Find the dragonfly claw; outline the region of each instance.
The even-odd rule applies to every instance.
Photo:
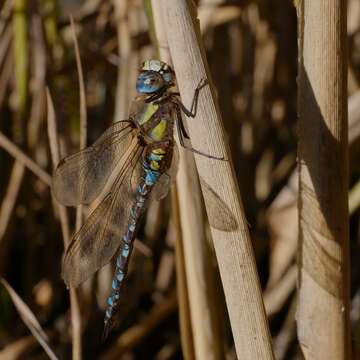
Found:
[[[199,82],[196,88],[197,91],[199,91],[207,85],[210,83],[208,82],[207,78],[202,78]]]

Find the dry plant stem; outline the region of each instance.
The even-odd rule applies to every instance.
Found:
[[[360,205],[360,181],[358,181],[352,188],[349,194],[349,214],[352,215],[357,210]]]
[[[72,352],[73,360],[81,360],[81,317],[77,295],[75,289],[70,289],[70,299],[71,321],[73,332],[73,345]],[[53,103],[48,89],[46,89],[47,107],[48,135],[53,166],[55,169],[60,159],[58,138],[55,114]],[[55,198],[53,199],[57,205],[59,213],[65,249],[68,245],[70,240],[69,229],[69,223],[66,208],[57,202]]]
[[[226,232],[211,228],[213,240],[223,285],[232,328],[233,335],[238,357],[242,359],[273,359],[270,336],[263,303],[257,271],[246,220],[244,213],[233,167],[230,158],[230,153],[208,71],[198,26],[195,22],[195,15],[188,7],[187,0],[161,0],[170,51],[174,66],[182,100],[189,107],[194,90],[202,78],[208,78],[211,85],[203,88],[200,94],[197,114],[196,118],[188,122],[192,146],[208,154],[225,157],[226,161],[213,160],[202,156],[195,155],[196,164],[199,174],[212,188],[224,202],[237,220],[238,229]],[[205,199],[206,207],[210,206]]]
[[[358,90],[358,91],[351,95],[348,100],[348,113],[349,133],[349,144],[350,148],[351,146],[360,136],[360,90]]]
[[[17,196],[19,192],[23,177],[25,168],[23,164],[17,160],[15,160],[5,195],[3,198],[0,209],[0,244],[2,240],[11,218],[12,213],[16,203]]]
[[[4,35],[3,34],[4,29],[6,26],[9,19],[12,14],[13,6],[13,0],[6,0],[2,2],[2,5],[0,11],[0,36]]]
[[[10,85],[13,72],[13,56],[12,52],[8,52],[3,65],[2,67],[2,71],[0,73],[0,107],[2,107],[9,84]]]
[[[200,195],[200,186],[197,177],[194,156],[186,150],[180,148],[180,155],[179,172],[177,178],[177,182],[179,197],[178,197],[181,225],[186,275],[190,306],[191,318],[191,322],[193,330],[196,359],[219,359],[224,358],[222,345],[223,341],[220,336],[220,327],[217,321],[217,316],[216,312],[220,307],[215,305],[217,298],[210,296],[210,285],[214,282],[210,256],[207,255],[211,252],[207,248],[208,244],[205,235],[205,225],[201,200]]]
[[[298,171],[294,171],[291,175],[286,184],[275,198],[266,214],[268,226],[273,245],[270,257],[270,271],[267,288],[272,288],[278,282],[294,260],[294,257],[297,250],[298,218],[297,200],[298,192]]]
[[[116,21],[117,25],[118,47],[119,57],[120,63],[118,67],[118,74],[115,104],[115,109],[114,122],[126,119],[128,115],[128,106],[130,101],[128,89],[129,83],[129,67],[130,63],[131,41],[128,16],[129,7],[131,6],[129,0],[113,0]]]
[[[51,176],[47,173],[38,165],[30,158],[18,147],[12,142],[2,133],[0,131],[0,146],[5,150],[20,163],[24,165],[38,177],[42,181],[46,184],[50,186],[51,184]]]
[[[270,289],[266,289],[264,293],[264,302],[267,315],[269,317],[279,312],[283,307],[285,303],[289,298],[290,294],[293,293],[296,287],[297,274],[298,270],[296,265],[292,265],[288,270],[284,276],[278,281],[274,287]]]
[[[274,340],[274,350],[277,360],[285,359],[290,346],[294,339],[296,335],[296,327],[295,316],[297,304],[297,297],[293,295],[289,309],[282,328]]]
[[[0,209],[0,242],[4,235],[11,217],[21,185],[25,170],[24,161],[20,160],[22,156],[18,156],[23,154],[20,149],[4,136],[0,132],[0,146],[2,146],[10,151],[16,160],[14,164],[8,187]],[[9,30],[13,30],[8,26],[5,31],[4,38],[1,43],[3,45],[0,51],[0,64],[4,56],[3,52],[9,47],[9,42],[11,38],[11,33],[7,34]],[[45,172],[33,162],[30,160],[31,165],[43,175]],[[37,107],[37,103],[35,97],[32,104],[32,110]],[[33,117],[32,119],[31,115],[28,124],[32,124]],[[50,176],[47,175],[47,181],[50,181]],[[38,82],[34,79],[34,85]],[[35,50],[34,53],[38,53]],[[33,78],[36,78],[35,74]],[[26,160],[27,158],[25,154]]]
[[[49,340],[48,337],[42,328],[32,311],[15,291],[7,282],[4,278],[0,278],[0,282],[7,291],[19,315],[26,326],[42,347],[48,356],[52,360],[58,360],[57,356],[51,348],[49,344]]]
[[[70,16],[70,20],[75,51],[78,76],[79,89],[80,97],[80,151],[86,147],[87,137],[87,118],[86,95],[85,86],[80,54],[79,48],[77,40],[75,27],[74,20],[72,16]],[[80,230],[82,225],[83,215],[83,205],[78,205],[76,211],[76,231]]]
[[[46,89],[47,105],[47,126],[49,141],[51,156],[54,170],[55,169],[60,160],[59,149],[58,136],[56,123],[55,112],[52,100],[48,89]],[[64,244],[65,248],[69,245],[70,237],[69,223],[66,208],[62,205],[56,202],[58,207],[60,219],[62,230]]]
[[[151,247],[158,238],[159,238],[163,220],[163,210],[162,203],[158,201],[154,201],[149,203],[148,210],[146,214],[146,219],[144,229],[144,236],[148,245]]]
[[[189,303],[188,289],[186,277],[184,253],[181,232],[178,198],[176,187],[174,186],[171,191],[171,202],[172,208],[170,224],[168,225],[174,227],[175,237],[175,246],[176,274],[177,294],[179,310],[179,317],[182,352],[185,360],[191,360],[196,358],[195,354],[193,334],[191,326],[190,304]]]
[[[37,346],[37,342],[35,338],[31,335],[29,336],[23,337],[17,340],[12,342],[3,348],[0,352],[0,358],[4,360],[8,360],[17,359],[21,358],[28,350],[33,348]]]
[[[31,41],[33,45],[31,55],[32,53],[31,65],[32,69],[31,89],[32,101],[29,118],[27,121],[27,142],[29,149],[37,150],[40,132],[39,130],[43,120],[44,120],[44,105],[46,100],[45,93],[46,69],[46,53],[45,44],[42,31],[42,23],[40,15],[34,14],[31,20]]]
[[[348,154],[347,99],[346,2],[334,0],[297,0],[298,21],[300,25],[299,58],[299,172],[300,180],[299,185],[299,300],[297,316],[297,326],[299,341],[305,359],[350,359],[349,304],[348,196]]]
[[[28,57],[27,9],[27,0],[14,0],[13,5],[13,10],[14,44],[13,48],[15,61],[14,65],[17,97],[17,117],[14,124],[14,131],[16,142],[23,142],[24,138],[23,129],[25,128],[24,124],[28,99]]]
[[[8,53],[10,46],[12,38],[13,32],[13,30],[11,26],[7,26],[4,31],[4,33],[0,38],[0,66],[2,66],[5,58]]]
[[[224,357],[222,345],[223,342],[220,335],[217,310],[216,298],[210,296],[210,287],[214,282],[211,263],[208,255],[209,251],[205,236],[205,229],[199,184],[193,154],[179,146],[180,158],[177,180],[178,196],[178,202],[181,225],[182,243],[181,247],[184,253],[187,288],[195,353],[195,357],[201,359],[220,359]],[[160,5],[159,1],[153,1],[153,10],[155,30],[158,43],[163,45],[159,48],[160,58],[171,65],[170,54],[168,50],[166,34],[164,27]]]
[[[166,250],[162,251],[161,257],[159,261],[158,269],[155,281],[155,289],[154,298],[161,298],[166,291],[173,285],[173,276],[175,269],[174,243],[173,229],[168,226],[167,231],[165,238],[165,244]]]
[[[273,202],[267,213],[267,221],[271,232],[273,233],[271,237],[275,239],[275,245],[270,256],[271,257],[270,276],[267,286],[273,286],[281,277],[291,262],[293,262],[297,247],[298,227],[298,211],[297,207],[298,185],[298,172],[296,169],[289,178],[287,185],[282,189]],[[348,131],[350,156],[353,148],[360,136],[360,91],[359,90],[348,98],[348,121],[349,127]],[[351,190],[349,194],[349,211],[352,215],[360,205],[360,186],[355,185]],[[286,227],[281,225],[287,223]]]

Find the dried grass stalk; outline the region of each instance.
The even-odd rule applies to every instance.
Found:
[[[84,78],[79,48],[77,39],[75,26],[73,17],[70,15],[70,21],[75,52],[76,58],[76,62],[78,77],[79,88],[80,98],[80,151],[86,147],[87,137],[87,115],[86,96]],[[83,217],[83,205],[78,205],[76,211],[76,231],[80,230],[82,225]]]
[[[131,47],[131,38],[129,24],[128,12],[131,6],[130,2],[127,0],[113,0],[113,4],[115,12],[115,17],[117,28],[118,44],[119,58],[120,62],[118,68],[118,73],[116,93],[114,122],[126,119],[128,115],[128,107],[130,100],[130,95],[128,90],[129,82],[129,71]]]
[[[0,131],[0,147],[5,150],[20,163],[24,165],[38,177],[42,181],[47,185],[51,186],[51,176],[47,173],[36,163],[30,158],[18,147],[2,133]]]
[[[16,160],[13,167],[5,195],[3,198],[0,209],[0,243],[1,243],[11,218],[16,202],[21,185],[24,176],[25,168],[23,164],[17,160]]]
[[[25,124],[25,120],[29,100],[28,97],[29,75],[28,70],[28,61],[29,57],[28,50],[28,28],[27,9],[28,5],[26,0],[14,0],[13,5],[13,28],[14,32],[13,39],[14,65],[16,92],[17,111],[13,123],[13,130],[15,142],[19,144],[23,143],[25,139],[24,134]]]
[[[40,324],[31,310],[15,291],[8,283],[4,278],[0,278],[0,282],[5,288],[9,294],[12,300],[15,307],[24,323],[39,343],[43,348],[46,353],[51,360],[58,360],[58,358],[50,346],[48,337],[42,328]]]
[[[271,287],[278,281],[294,260],[297,248],[298,228],[298,217],[297,200],[299,187],[298,180],[298,169],[295,169],[291,175],[286,186],[280,191],[267,212],[267,220],[273,242],[272,251],[270,255],[270,276],[267,286]],[[360,136],[360,90],[348,97],[348,131],[350,156],[357,152],[356,145]],[[360,186],[355,185],[351,190],[349,196],[349,211],[352,215],[360,206]],[[287,225],[285,228],[283,224]]]
[[[183,252],[183,260],[185,264],[185,277],[189,306],[186,310],[190,310],[189,318],[191,322],[194,349],[196,358],[203,359],[219,359],[224,357],[219,323],[217,310],[221,307],[216,303],[217,297],[211,296],[211,291],[214,286],[214,278],[208,246],[205,236],[205,228],[200,187],[196,172],[195,162],[193,154],[179,146],[180,157],[179,168],[177,178],[178,200],[175,205],[179,207],[177,212],[180,216],[181,228],[181,237],[177,246],[177,251]],[[155,29],[157,41],[160,46],[159,50],[160,58],[172,66],[163,20],[160,2],[153,1],[153,9]],[[177,254],[177,272],[182,270],[179,260],[181,254]],[[182,338],[185,338],[184,330],[181,326]]]
[[[78,299],[75,289],[70,289],[70,303],[71,317],[73,344],[72,352],[73,360],[81,360],[82,356],[81,341],[81,317]],[[47,89],[46,95],[47,97],[47,111],[48,133],[51,155],[54,169],[56,167],[60,159],[57,129],[56,124],[55,111],[49,90]],[[64,244],[65,249],[68,245],[70,240],[69,229],[69,223],[66,208],[54,199],[59,210],[60,219]]]
[[[251,243],[234,171],[230,158],[230,153],[211,82],[205,61],[204,51],[199,33],[199,27],[194,25],[195,17],[194,13],[189,10],[187,1],[165,0],[161,1],[167,33],[169,47],[175,70],[182,100],[189,107],[195,88],[203,77],[209,79],[210,85],[201,91],[196,119],[189,121],[189,129],[193,147],[209,154],[226,157],[226,161],[213,160],[202,156],[195,155],[196,164],[200,175],[222,200],[230,210],[236,219],[238,224],[237,228],[229,231],[222,231],[211,227],[216,254],[218,261],[238,357],[242,359],[273,359],[270,337]],[[210,223],[216,222],[215,214],[211,210],[211,205],[205,196],[205,203],[208,213]]]
[[[182,352],[185,360],[191,360],[196,359],[195,354],[193,334],[191,324],[190,306],[189,301],[188,288],[186,276],[183,244],[183,240],[181,236],[181,230],[178,199],[178,196],[175,185],[171,192],[171,196],[172,212],[169,226],[173,228],[175,235],[175,245],[176,275],[177,294],[179,310],[179,317],[180,329]]]
[[[348,154],[347,99],[346,2],[331,0],[305,0],[297,2],[300,41],[299,56],[299,190],[299,302],[297,316],[298,337],[302,351],[306,359],[350,359],[349,307],[348,194]]]

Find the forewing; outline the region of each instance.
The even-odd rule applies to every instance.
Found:
[[[54,174],[52,187],[54,195],[59,202],[66,206],[75,206],[81,204],[89,204],[99,195],[110,175],[123,156],[130,145],[132,140],[137,133],[130,121],[119,121],[106,130],[98,140],[94,144],[79,152],[63,159],[59,164]]]
[[[210,225],[215,228],[224,231],[233,231],[237,229],[238,225],[236,220],[232,212],[229,208],[223,201],[207,183],[201,177],[200,180],[203,194],[206,204],[206,208],[208,215]]]
[[[122,166],[118,176],[112,185],[111,190],[89,217],[79,232],[75,234],[69,246],[66,251],[63,263],[62,274],[64,281],[68,287],[76,287],[91,276],[95,272],[109,262],[114,255],[116,251],[122,243],[122,237],[128,225],[129,216],[131,207],[134,201],[134,190],[131,184],[131,178],[139,175],[141,167],[141,163],[140,159],[143,148],[138,145],[134,151]]]

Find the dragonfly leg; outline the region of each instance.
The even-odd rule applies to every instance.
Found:
[[[185,137],[186,139],[190,139],[190,138],[185,128],[182,117],[180,111],[178,115],[177,113],[177,123],[179,135],[181,132],[181,136]]]
[[[185,144],[184,137],[189,138],[186,132],[183,124],[182,121],[180,110],[178,109],[176,113],[177,117],[176,118],[176,122],[177,130],[179,138],[180,145],[184,148],[194,153],[204,156],[208,158],[219,160],[225,160],[224,157],[217,157],[212,155],[206,154],[189,146]]]
[[[198,84],[195,90],[191,105],[190,110],[186,108],[186,107],[178,98],[177,102],[183,112],[184,112],[187,117],[192,117],[193,119],[196,115],[197,109],[198,99],[201,89],[205,87],[208,83],[207,79],[206,78],[202,78]]]

